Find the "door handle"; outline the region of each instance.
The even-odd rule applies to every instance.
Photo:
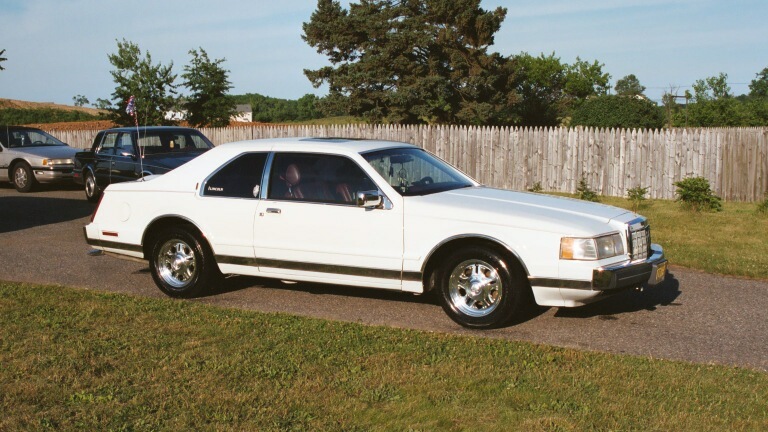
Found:
[[[277,208],[267,208],[266,211],[268,213],[277,214],[281,214],[281,209]]]

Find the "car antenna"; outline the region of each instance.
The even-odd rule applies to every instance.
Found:
[[[132,94],[128,101],[126,108],[126,113],[133,117],[135,122],[135,125],[137,133],[136,138],[136,142],[139,152],[140,174],[142,180],[144,179],[143,162],[144,155],[142,147],[140,143],[140,135],[138,123],[137,109],[136,108],[135,98]]]

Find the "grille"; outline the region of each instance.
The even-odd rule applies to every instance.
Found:
[[[631,260],[634,261],[647,259],[650,253],[651,238],[650,237],[650,228],[645,220],[634,224],[630,224],[629,229],[630,237],[629,235],[630,244]]]

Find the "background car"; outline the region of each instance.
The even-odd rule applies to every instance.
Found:
[[[30,192],[39,183],[71,182],[73,177],[74,157],[79,150],[71,147],[46,132],[36,128],[17,126],[0,126],[0,179],[8,179],[19,192]]]
[[[287,280],[381,288],[419,293],[435,290],[447,315],[459,324],[476,329],[504,325],[532,300],[542,306],[569,307],[584,305],[629,288],[657,284],[666,277],[666,261],[661,247],[650,243],[650,226],[644,217],[624,209],[579,200],[485,187],[425,150],[405,143],[338,139],[288,138],[223,144],[168,174],[143,181],[111,185],[105,192],[90,224],[85,227],[86,242],[98,249],[131,258],[147,259],[155,284],[170,297],[197,296],[216,286],[222,274],[238,274]]]
[[[83,185],[88,201],[97,202],[104,188],[110,184],[134,180],[155,174],[163,174],[188,162],[213,147],[211,141],[196,129],[181,127],[149,126],[140,128],[132,127],[115,128],[101,131],[97,134],[89,151],[81,152],[75,156],[74,181]]]

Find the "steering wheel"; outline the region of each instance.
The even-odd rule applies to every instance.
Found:
[[[31,144],[34,145],[42,145],[45,143],[41,141],[35,141]]]
[[[422,185],[430,185],[434,183],[434,180],[429,176],[426,176],[421,179],[418,183]]]

